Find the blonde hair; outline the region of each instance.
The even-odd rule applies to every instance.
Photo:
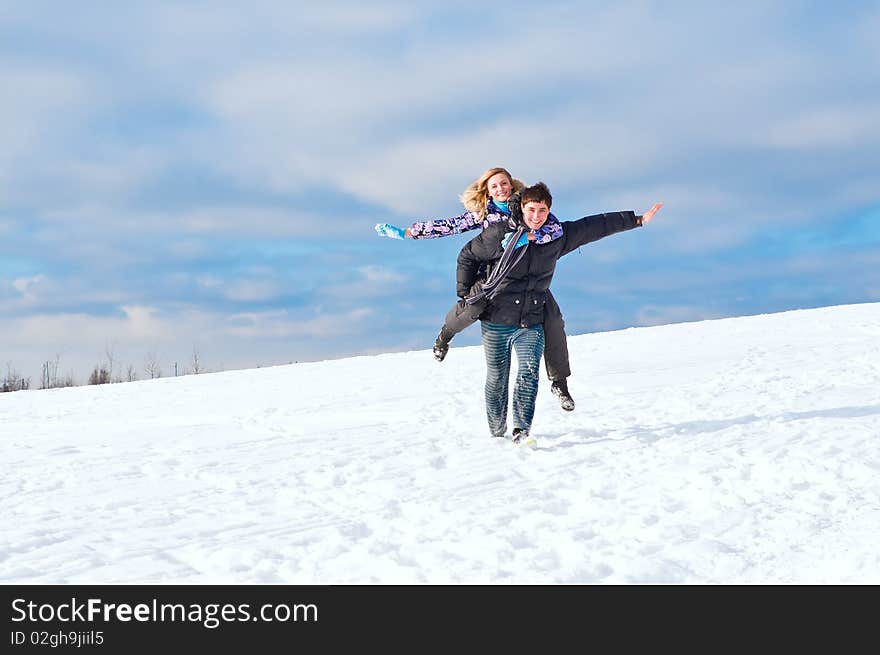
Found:
[[[478,214],[481,220],[485,218],[486,214],[486,209],[489,197],[488,188],[488,180],[495,175],[501,173],[505,174],[511,183],[513,193],[520,193],[525,187],[523,182],[512,177],[508,170],[502,167],[494,167],[487,170],[478,178],[467,187],[461,195],[460,199],[466,210],[473,212]]]

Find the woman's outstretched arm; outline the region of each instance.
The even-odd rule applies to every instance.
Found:
[[[401,239],[409,238],[420,239],[438,238],[461,233],[481,227],[483,219],[475,212],[467,211],[460,215],[448,218],[443,218],[420,222],[414,222],[410,227],[402,228],[385,223],[377,224],[375,228],[379,236]]]

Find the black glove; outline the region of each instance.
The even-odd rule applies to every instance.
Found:
[[[510,211],[510,216],[508,220],[511,229],[517,229],[519,226],[524,224],[523,220],[521,198],[518,193],[510,196],[508,200],[508,207]]]

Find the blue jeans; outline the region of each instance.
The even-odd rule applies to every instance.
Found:
[[[507,427],[508,387],[512,351],[516,352],[518,368],[513,394],[512,408],[514,427],[529,432],[534,414],[538,386],[541,356],[544,348],[544,332],[541,324],[526,328],[515,326],[494,324],[482,321],[482,339],[487,365],[487,376],[485,390],[487,417],[491,434],[497,437],[504,436]]]

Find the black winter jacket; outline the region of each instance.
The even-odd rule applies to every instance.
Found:
[[[552,242],[536,246],[530,243],[522,259],[510,272],[500,286],[500,290],[480,318],[490,323],[530,327],[543,322],[545,301],[558,259],[583,245],[641,225],[641,217],[630,211],[597,214],[574,221],[562,222],[563,235]],[[487,228],[463,248],[458,258],[457,281],[457,294],[463,297],[469,293],[477,280],[481,265],[485,264],[490,272],[503,253],[502,240],[511,227],[503,222]]]

